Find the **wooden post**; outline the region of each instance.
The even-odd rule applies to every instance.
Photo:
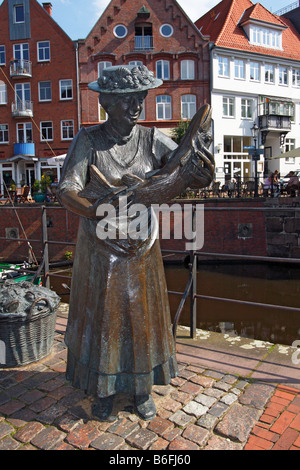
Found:
[[[49,246],[47,242],[48,242],[47,226],[47,215],[46,208],[44,205],[42,208],[42,236],[43,248],[44,270],[44,275],[43,286],[47,288],[50,288],[49,267]]]
[[[191,250],[190,253],[190,269],[192,273],[192,283],[190,293],[190,337],[194,339],[196,337],[197,319],[197,301],[196,297],[197,291],[197,256],[195,250]],[[196,219],[195,214],[196,208],[193,204],[192,219],[192,230],[195,234],[196,226]]]

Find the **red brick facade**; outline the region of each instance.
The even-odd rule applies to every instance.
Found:
[[[0,46],[5,55],[1,57],[0,76],[1,85],[6,85],[7,95],[6,103],[2,96],[0,107],[0,125],[8,125],[8,142],[6,137],[0,141],[0,164],[14,157],[19,153],[14,144],[23,140],[17,134],[17,123],[32,124],[32,139],[34,155],[38,159],[66,153],[70,145],[71,139],[62,138],[61,126],[63,121],[73,122],[74,130],[71,136],[75,135],[78,130],[76,62],[76,50],[73,42],[51,17],[51,4],[44,4],[45,9],[35,0],[25,0],[25,28],[27,21],[30,33],[12,36],[12,28],[16,27],[9,13],[14,6],[23,3],[4,0],[0,7]],[[16,102],[15,89],[16,84],[22,87],[23,85],[30,88],[30,100],[32,104],[32,115],[13,116],[12,105]],[[27,76],[23,74],[12,76],[11,69],[11,61],[17,57],[13,46],[19,45],[23,48],[24,43],[29,50],[29,60],[31,67],[31,73]],[[72,80],[72,95],[70,99],[61,99],[60,88],[60,80]],[[39,91],[39,82],[51,82],[51,99],[41,101]],[[52,122],[52,137],[41,142],[40,128],[41,122]],[[38,45],[41,41],[49,44],[50,56],[38,57]],[[17,178],[17,170],[15,165],[13,175]],[[17,158],[12,163],[16,165]],[[18,179],[22,179],[20,173]]]
[[[142,124],[149,126],[155,125],[158,127],[171,128],[175,126],[181,118],[181,96],[191,94],[196,97],[196,108],[210,101],[209,86],[209,61],[208,38],[204,38],[176,2],[169,0],[112,0],[86,39],[79,42],[79,55],[82,125],[89,125],[98,122],[100,118],[97,98],[94,92],[88,90],[88,83],[98,79],[98,63],[107,62],[113,65],[127,64],[132,61],[140,61],[156,74],[156,61],[163,60],[169,63],[168,79],[162,77],[164,82],[162,86],[155,90],[150,90],[145,103],[145,116]],[[156,107],[156,95],[168,95],[171,99],[171,116],[163,119],[158,119]],[[194,75],[193,79],[183,78],[181,71],[181,64],[184,60],[192,61],[194,68]],[[126,26],[127,34],[122,39],[115,36],[114,29],[118,25]],[[169,25],[173,27],[173,34],[168,37],[162,35],[160,29],[162,25]]]

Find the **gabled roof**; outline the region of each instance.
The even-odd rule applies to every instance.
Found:
[[[277,16],[268,11],[265,7],[258,3],[257,3],[244,11],[244,13],[240,21],[241,26],[249,21],[254,20],[272,25],[281,27],[286,28],[286,26],[281,19]]]
[[[300,61],[300,36],[290,21],[283,17],[280,17],[269,12],[266,8],[259,4],[254,4],[249,0],[223,0],[203,16],[195,22],[196,26],[201,30],[202,34],[210,36],[210,41],[214,42],[216,46],[222,47],[230,49],[250,52],[291,59]],[[255,21],[270,27],[282,28],[282,42],[283,50],[273,49],[250,44],[242,25],[250,21]]]

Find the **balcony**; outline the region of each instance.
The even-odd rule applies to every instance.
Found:
[[[11,78],[17,78],[32,77],[32,63],[27,60],[23,60],[15,59],[10,62],[10,74]]]
[[[154,48],[153,43],[153,36],[135,36],[134,49],[137,50],[141,51],[142,50],[151,50]]]
[[[12,116],[15,118],[33,117],[33,102],[31,101],[17,101],[16,103],[12,103]]]
[[[35,144],[33,143],[15,143],[14,146],[14,153],[15,157],[17,155],[27,156],[32,157],[30,156],[35,156]]]
[[[259,118],[259,127],[261,131],[263,139],[262,143],[264,143],[266,135],[270,132],[278,133],[282,136],[286,134],[291,130],[291,126],[292,118],[294,115],[294,103],[290,101],[286,100],[281,100],[273,98],[261,97],[258,110]]]

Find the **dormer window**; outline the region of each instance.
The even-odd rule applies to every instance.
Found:
[[[14,23],[24,23],[25,21],[25,16],[24,5],[22,4],[18,5],[15,5],[14,8]]]
[[[262,46],[262,47],[278,49],[282,49],[282,31],[263,27],[255,25],[250,25],[250,43],[254,45]]]

